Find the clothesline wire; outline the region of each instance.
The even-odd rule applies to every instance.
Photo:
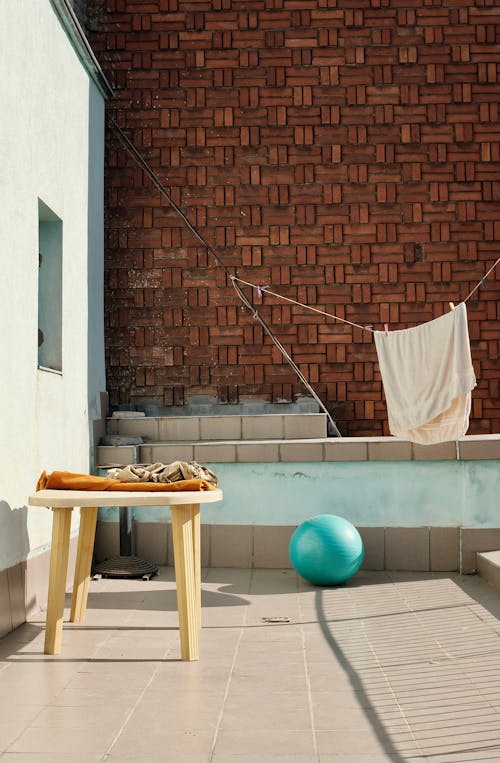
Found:
[[[374,329],[369,325],[364,325],[353,322],[328,312],[293,299],[273,291],[267,286],[260,286],[244,280],[236,276],[232,275],[230,277],[233,281],[237,281],[258,291],[260,295],[265,293],[276,297],[284,301],[288,302],[338,321],[371,333],[375,333]],[[463,302],[466,303],[479,287],[484,285],[485,280],[500,262],[500,256],[482,277],[468,295],[464,298]]]
[[[253,304],[246,296],[219,256],[192,224],[181,208],[176,203],[170,194],[158,178],[156,174],[124,132],[112,118],[109,123],[122,141],[127,151],[150,179],[154,185],[167,200],[172,207],[182,219],[188,228],[202,244],[208,253],[212,255],[217,263],[231,280],[236,293],[242,302],[251,312],[253,316],[260,324],[265,332],[287,361],[305,387],[315,400],[326,416],[334,435],[340,438],[341,434],[332,416],[312,386]]]
[[[155,173],[122,129],[121,129],[111,117],[109,123],[121,138],[129,152],[147,175],[158,190],[165,196],[172,207],[183,220],[188,228],[214,258],[219,266],[223,269],[228,278],[232,280],[234,287],[234,281],[238,281],[260,292],[264,292],[283,300],[297,305],[314,312],[322,314],[335,320],[374,334],[373,328],[369,325],[364,325],[353,322],[272,291],[267,287],[260,286],[246,281],[230,273],[224,262],[192,224],[187,216],[175,201],[172,196],[160,181]],[[468,301],[480,286],[484,285],[485,280],[500,262],[500,256],[464,299],[464,303]],[[235,289],[241,299],[242,291]],[[255,307],[252,303],[252,310],[255,311]]]
[[[465,304],[468,300],[475,292],[480,286],[484,285],[484,281],[500,262],[500,256],[483,276],[472,290],[463,301]]]
[[[213,256],[217,263],[224,271],[228,277],[231,277],[229,270],[219,256],[192,224],[189,219],[180,207],[176,203],[172,196],[158,178],[156,174],[149,165],[125,133],[116,123],[111,117],[109,123],[122,140],[126,148],[141,168],[148,176],[154,185],[167,200],[174,210],[182,219],[191,232],[202,244],[209,254]]]
[[[340,317],[331,313],[290,298],[270,290],[268,286],[257,286],[238,277],[234,276],[229,276],[233,281],[237,281],[255,289],[263,294],[267,294],[278,297],[280,299],[333,319],[335,320],[369,332],[374,333],[373,328],[369,325],[362,325]]]
[[[258,291],[260,295],[265,293],[276,297],[282,300],[341,322],[371,333],[375,333],[374,329],[369,325],[364,325],[353,322],[328,312],[293,299],[273,291],[267,286],[260,286],[244,280],[231,274],[230,277],[233,281],[237,281]],[[479,287],[484,285],[485,280],[500,262],[500,256],[482,277],[468,295],[462,300],[465,304]]]
[[[265,332],[277,347],[304,385],[312,395],[323,411],[326,415],[336,437],[342,437],[335,422],[323,403],[298,366],[282,344],[272,331],[253,304],[248,299],[236,281],[240,279],[231,276],[234,288],[243,304],[252,312],[253,316],[260,324]]]
[[[201,243],[206,250],[215,260],[231,281],[237,295],[244,305],[251,311],[253,316],[260,324],[265,332],[280,351],[304,385],[312,395],[326,415],[336,436],[342,437],[331,415],[297,365],[262,317],[253,303],[248,299],[239,285],[241,283],[258,291],[259,294],[266,293],[288,302],[368,332],[375,333],[371,325],[361,325],[272,291],[266,286],[259,286],[239,278],[230,272],[221,258],[192,224],[187,216],[175,201],[149,165],[125,133],[111,117],[108,122],[112,128],[119,136],[128,152],[150,179],[153,184],[168,201],[171,206],[184,222],[189,230]],[[500,256],[473,288],[462,302],[467,302],[480,286],[484,285],[485,280],[500,262]]]

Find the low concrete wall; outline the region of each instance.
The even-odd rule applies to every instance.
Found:
[[[216,463],[208,464],[218,475],[224,494],[223,502],[202,507],[203,565],[208,566],[267,567],[288,567],[288,541],[296,526],[311,516],[325,513],[338,514],[348,519],[360,530],[365,544],[365,568],[434,571],[460,570],[470,572],[476,569],[475,552],[500,548],[500,517],[498,497],[500,493],[500,462],[494,458],[474,461],[382,461],[263,463]],[[166,508],[133,509],[137,553],[159,564],[173,563],[168,533],[159,531],[157,524],[170,522],[170,511]],[[100,509],[95,556],[100,559],[119,552],[118,509]]]
[[[0,638],[6,635],[29,619],[44,622],[46,612],[49,576],[50,562],[50,547],[46,550],[4,570],[0,570]],[[77,543],[77,538],[72,538],[70,542],[67,581],[67,590],[71,590],[73,582]]]
[[[447,572],[456,571],[469,574],[477,571],[477,552],[500,549],[500,528],[426,527],[358,527],[365,549],[365,556],[362,569],[434,572]],[[202,524],[201,535],[202,565],[206,567],[263,568],[283,569],[291,567],[288,554],[288,545],[295,526],[249,525],[212,525]],[[159,565],[173,565],[173,553],[170,523],[159,529],[158,523],[140,522],[134,525],[135,554]],[[95,558],[100,561],[119,553],[119,530],[115,523],[99,521],[96,535]]]

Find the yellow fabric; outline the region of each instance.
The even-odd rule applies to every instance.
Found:
[[[49,489],[83,490],[94,491],[156,492],[204,491],[216,489],[213,485],[202,479],[196,479],[180,480],[170,483],[125,483],[118,480],[91,475],[74,473],[66,471],[54,471],[48,475],[44,470],[38,479],[36,490]]]

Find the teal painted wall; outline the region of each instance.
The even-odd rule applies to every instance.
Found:
[[[87,368],[88,402],[88,416],[90,421],[101,417],[100,402],[100,392],[106,390],[104,339],[104,157],[104,138],[105,110],[104,100],[95,84],[91,82],[89,88],[89,106],[88,129],[89,152],[88,157],[88,206],[87,217],[88,233],[87,256],[88,301],[87,324],[88,328],[87,345],[88,364]]]
[[[315,514],[328,513],[339,514],[360,527],[396,526],[400,527],[433,526],[500,527],[500,461],[444,461],[440,462],[359,462],[208,464],[218,475],[224,497],[223,502],[202,507],[202,524],[296,525]],[[132,513],[137,522],[150,522],[170,520],[169,509],[137,508]],[[117,521],[117,511],[113,509],[100,509],[100,521]]]

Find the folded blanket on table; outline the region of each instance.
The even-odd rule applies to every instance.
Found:
[[[217,486],[218,481],[215,473],[205,466],[199,464],[195,461],[188,462],[176,461],[167,465],[162,463],[144,464],[132,464],[122,467],[114,467],[107,470],[107,477],[113,479],[117,479],[122,482],[143,482],[166,483],[176,482],[180,480],[199,479],[203,479],[215,486]]]
[[[127,483],[112,479],[91,475],[74,473],[65,471],[54,471],[48,475],[44,470],[38,481],[36,490],[49,489],[83,490],[92,491],[116,491],[139,492],[171,492],[212,490],[216,487],[203,479],[190,479],[167,483],[139,482]]]

